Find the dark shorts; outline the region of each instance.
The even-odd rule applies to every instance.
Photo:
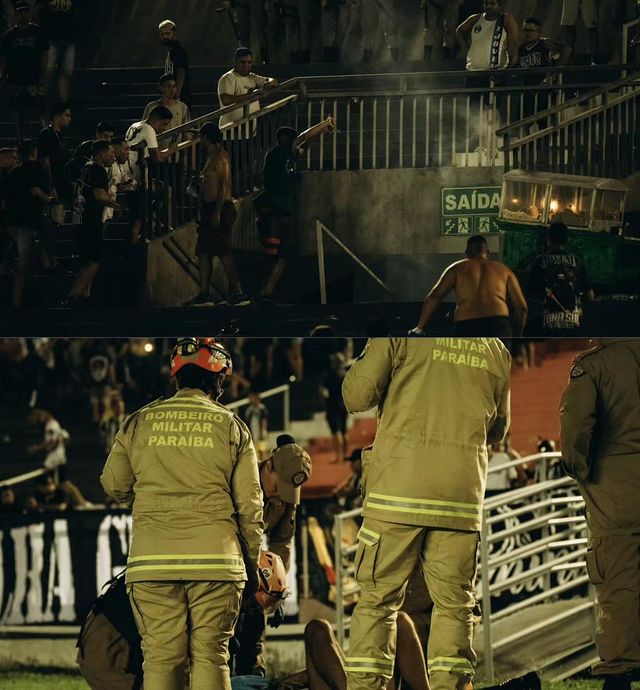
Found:
[[[347,411],[343,409],[334,409],[328,408],[326,414],[326,418],[332,434],[340,433],[344,434],[346,433]]]
[[[512,338],[512,330],[509,318],[505,316],[494,316],[475,319],[468,319],[454,322],[453,335],[464,337],[487,337]]]
[[[94,263],[98,264],[102,263],[104,250],[104,224],[89,223],[82,225],[80,244],[80,258],[82,265]]]
[[[46,101],[44,95],[41,95],[28,86],[10,85],[9,102],[10,107],[15,110],[25,109],[46,110]]]
[[[212,225],[207,219],[203,217],[198,228],[198,236],[196,246],[196,254],[198,257],[203,256],[224,256],[232,254],[232,231],[236,217],[236,213],[234,205],[232,201],[226,201],[223,205],[220,216],[220,225]]]
[[[272,258],[276,259],[285,257],[289,253],[291,242],[291,217],[288,215],[263,213],[258,216],[257,222],[259,234],[264,254],[267,258]]]

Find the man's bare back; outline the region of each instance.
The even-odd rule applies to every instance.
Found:
[[[472,236],[469,240],[467,248],[467,258],[451,264],[444,272],[436,284],[426,297],[418,326],[410,333],[421,334],[441,302],[451,291],[455,291],[457,303],[454,317],[457,329],[467,331],[474,335],[492,335],[509,331],[519,337],[522,333],[526,320],[527,306],[517,278],[509,268],[501,263],[490,259],[485,239],[481,236]]]
[[[455,283],[454,287],[457,304],[454,317],[456,321],[497,316],[509,316],[509,308],[507,300],[509,281],[515,278],[508,267],[496,261],[490,259],[468,258],[455,263],[448,269],[454,272]]]

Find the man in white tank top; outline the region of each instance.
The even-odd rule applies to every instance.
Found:
[[[470,71],[501,69],[517,66],[518,58],[518,27],[514,16],[504,12],[503,5],[504,0],[484,0],[484,12],[480,14],[474,14],[467,18],[456,30],[456,37],[467,54],[466,69]]]

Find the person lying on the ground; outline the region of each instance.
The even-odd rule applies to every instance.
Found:
[[[334,634],[330,624],[326,620],[315,619],[306,624],[304,635],[306,668],[279,681],[273,681],[257,676],[237,676],[231,678],[233,690],[347,690],[344,654]],[[429,690],[429,685],[424,657],[414,625],[407,614],[399,611],[397,621],[397,643],[393,677],[386,690],[401,690],[408,687],[412,690]]]

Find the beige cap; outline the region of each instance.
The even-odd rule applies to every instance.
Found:
[[[278,497],[286,503],[300,504],[300,486],[308,480],[311,475],[312,463],[309,455],[300,445],[293,443],[289,443],[276,448],[273,452],[271,459],[274,469],[278,475]]]

